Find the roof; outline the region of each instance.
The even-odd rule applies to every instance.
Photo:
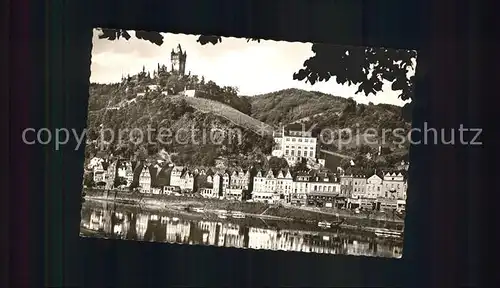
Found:
[[[208,182],[207,179],[209,175],[197,175],[195,179],[195,184],[197,188],[213,188],[213,183]]]
[[[209,176],[207,175],[213,176],[215,174],[213,170],[211,169],[213,168],[208,168],[206,171],[206,175]]]
[[[151,186],[157,187],[166,186],[170,185],[170,179],[172,168],[173,167],[163,167],[160,171],[155,178],[154,184],[154,185]]]

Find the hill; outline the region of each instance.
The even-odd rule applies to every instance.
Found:
[[[222,117],[234,124],[245,129],[248,129],[258,134],[265,133],[271,135],[273,130],[272,126],[265,123],[247,115],[243,113],[238,110],[217,101],[201,98],[184,97],[183,99],[191,106],[197,110],[207,113],[211,113],[218,116]],[[176,98],[180,98],[183,96],[173,96]]]
[[[251,116],[266,123],[275,125],[281,123],[290,123],[294,121],[322,113],[332,113],[341,112],[347,103],[347,99],[318,92],[313,92],[296,89],[286,89],[266,94],[258,95],[250,97],[246,97],[251,105]]]
[[[243,155],[261,155],[270,153],[274,142],[269,136],[262,137],[254,132],[255,128],[260,122],[239,111],[224,104],[205,99],[174,96],[168,96],[153,91],[124,102],[120,102],[119,106],[104,106],[97,110],[89,111],[88,119],[86,159],[92,159],[102,147],[111,155],[120,158],[142,160],[153,157],[163,149],[172,153],[172,161],[179,165],[196,165],[213,166],[216,158],[220,156]],[[120,97],[117,92],[108,94],[91,94],[90,99],[99,98],[102,103],[111,103],[116,102],[112,97]],[[251,129],[240,129],[240,126],[247,127]],[[101,131],[111,131],[104,135]]]
[[[345,165],[346,156],[351,159],[369,153],[376,154],[381,142],[380,132],[384,129],[409,128],[409,124],[401,118],[401,107],[386,104],[372,105],[358,104],[352,99],[296,89],[287,89],[266,94],[253,96],[237,96],[238,90],[232,87],[221,87],[211,81],[206,82],[195,75],[173,75],[160,68],[152,76],[143,71],[136,75],[124,77],[120,83],[110,84],[91,84],[89,99],[88,134],[89,143],[85,158],[90,159],[104,143],[100,138],[99,131],[103,127],[115,132],[125,129],[135,129],[146,133],[147,129],[152,127],[156,131],[167,128],[176,136],[176,132],[187,128],[196,132],[189,136],[199,139],[207,136],[202,134],[215,128],[226,131],[241,131],[240,135],[216,135],[216,144],[212,139],[207,143],[193,143],[186,140],[135,144],[137,136],[124,142],[113,139],[104,145],[108,153],[123,158],[151,158],[163,149],[173,154],[172,161],[180,165],[197,165],[212,166],[215,158],[221,156],[238,158],[247,163],[248,158],[264,159],[269,154],[275,141],[269,136],[273,128],[281,123],[298,125],[303,124],[307,127],[312,127],[313,134],[322,137],[321,149],[338,153],[336,154],[321,153],[320,158],[327,158],[327,166],[334,168],[343,163]],[[385,140],[390,154],[382,160],[392,165],[404,157],[408,146],[391,143],[394,137],[390,135]],[[178,96],[185,89],[196,89],[200,98]],[[377,130],[376,142],[368,137],[364,137],[368,128]],[[340,129],[350,129],[355,132],[350,138]],[[334,132],[327,135],[321,132],[329,129]],[[346,138],[352,140],[345,143]],[[158,137],[157,132],[152,137]],[[234,141],[237,137],[241,141]],[[262,135],[264,131],[269,133]]]
[[[350,129],[353,134],[350,143],[343,143],[344,149],[348,150],[361,145],[367,145],[373,148],[378,148],[381,138],[383,130],[400,128],[409,129],[409,125],[402,117],[402,108],[394,105],[384,104],[375,105],[371,103],[367,105],[356,103],[353,99],[334,96],[318,92],[314,92],[297,89],[287,89],[266,94],[247,97],[252,106],[251,116],[270,125],[300,123],[299,127],[303,124],[307,131],[312,127],[313,133],[320,134],[322,130],[327,130],[341,133],[341,129]],[[375,137],[366,134],[368,129],[377,132]],[[342,139],[342,135],[333,135],[336,139]],[[387,140],[394,140],[391,134]],[[333,151],[340,147],[330,147]],[[322,135],[328,139],[328,135]],[[389,146],[397,146],[389,143]]]

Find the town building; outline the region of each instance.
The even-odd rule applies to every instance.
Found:
[[[95,182],[98,186],[101,183],[105,183],[106,179],[106,172],[104,168],[104,163],[102,162],[98,162],[100,163],[96,163],[93,167],[93,176],[94,184]]]
[[[111,162],[107,168],[105,174],[105,180],[106,184],[105,189],[106,189],[110,190],[114,188],[114,185],[115,177],[117,173],[117,160]]]
[[[348,175],[342,174],[340,177],[340,186],[341,184],[340,191],[340,196],[345,197],[349,197],[352,195],[353,189],[353,177],[352,175]]]
[[[179,186],[182,192],[190,193],[194,191],[194,174],[191,172],[187,170],[186,169],[182,175],[181,174],[180,180],[180,184]]]
[[[120,160],[118,166],[117,171],[117,177],[121,177],[125,179],[126,179],[127,168],[126,165],[127,162],[121,161]]]
[[[207,171],[203,169],[199,171],[199,172],[195,177],[195,190],[202,196],[208,198],[214,198],[219,196],[214,194],[216,194],[214,190],[213,172],[211,170]]]
[[[145,164],[142,168],[139,178],[139,191],[142,193],[151,193],[151,176],[148,165],[147,167]]]
[[[227,171],[222,172],[221,176],[222,178],[221,193],[219,194],[223,196],[221,197],[225,197],[226,194],[230,184],[230,172],[226,170]]]
[[[223,176],[220,172],[216,172],[213,176],[213,188],[210,194],[201,194],[205,197],[210,198],[218,198],[222,197],[223,189]]]
[[[375,199],[379,197],[382,197],[383,193],[382,194],[383,180],[376,174],[375,174],[371,176],[366,180],[366,192],[364,196],[366,198]]]
[[[322,207],[337,207],[337,203],[338,197],[340,193],[340,180],[336,175],[331,176],[324,173],[319,173],[311,178],[309,185],[309,190],[307,196],[307,205]]]
[[[277,192],[279,196],[280,200],[282,200],[286,203],[290,203],[291,201],[291,197],[293,190],[293,178],[291,174],[289,169],[285,169],[278,172],[277,181]]]
[[[352,193],[351,197],[354,198],[360,198],[365,197],[366,186],[367,180],[365,175],[354,175],[352,179],[353,183]]]
[[[184,173],[187,170],[182,166],[174,166],[171,172],[170,181],[170,186],[176,186],[181,187],[181,183],[185,182],[181,179],[181,178]]]
[[[277,178],[278,174],[270,168],[267,172],[262,170],[257,172],[256,176],[254,178],[254,184],[252,194],[252,200],[259,202],[272,203],[276,201],[280,198],[277,192]]]
[[[406,199],[406,195],[405,182],[404,176],[400,173],[396,174],[397,173],[385,173],[383,180],[383,195],[380,195],[381,197],[393,199]]]
[[[239,168],[235,170],[230,174],[229,184],[223,196],[227,199],[236,200],[243,200],[244,196],[248,193],[249,185],[251,180],[250,177],[250,171]]]
[[[301,129],[298,127],[288,126],[292,129],[286,131],[284,125],[281,132],[274,132],[274,139],[276,144],[271,156],[282,157],[288,162],[289,166],[293,166],[304,158],[313,162],[317,162],[317,138],[312,136],[312,132]],[[324,160],[320,162],[324,164]]]
[[[312,175],[311,173],[303,172],[298,172],[295,176],[295,177],[292,188],[293,190],[291,197],[291,202],[292,204],[301,205],[306,205],[307,194],[310,188],[309,183],[311,179]]]
[[[134,170],[132,169],[132,165],[130,162],[126,162],[125,167],[125,174],[126,186],[129,187],[130,187],[134,179]]]

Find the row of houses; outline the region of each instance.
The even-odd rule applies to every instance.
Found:
[[[270,203],[282,203],[317,206],[332,206],[352,208],[358,207],[368,209],[376,207],[377,209],[400,208],[405,203],[407,186],[405,177],[400,173],[387,173],[383,175],[375,174],[369,177],[362,175],[341,175],[324,172],[304,172],[292,173],[289,169],[275,170],[262,170],[254,169],[246,170],[241,168],[227,169],[214,167],[189,169],[182,166],[161,166],[157,164],[122,162],[115,161],[105,167],[102,162],[96,164],[92,169],[95,182],[107,189],[132,187],[142,193],[155,194],[198,193],[205,198],[216,198],[241,201],[246,200]],[[122,179],[117,185],[116,178]]]

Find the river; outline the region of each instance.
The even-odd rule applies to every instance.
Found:
[[[82,204],[81,219],[81,235],[84,236],[158,242],[256,249],[305,252],[310,253],[335,254],[398,258],[402,257],[402,239],[391,240],[378,238],[370,235],[365,235],[342,229],[323,231],[314,225],[292,227],[288,223],[285,228],[275,221],[256,219],[206,219],[202,217],[191,217],[163,211],[146,210],[132,206],[103,201],[86,201]]]

